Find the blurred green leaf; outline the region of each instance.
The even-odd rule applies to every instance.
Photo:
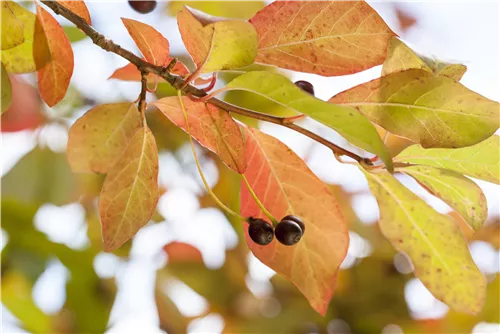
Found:
[[[67,36],[70,42],[73,43],[80,41],[88,37],[87,36],[87,35],[81,31],[81,30],[76,27],[72,26],[63,26],[63,29]]]

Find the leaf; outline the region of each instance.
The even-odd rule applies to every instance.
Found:
[[[122,21],[137,46],[147,61],[156,65],[167,66],[171,59],[169,56],[170,52],[168,40],[154,28],[146,24],[130,19],[122,18]]]
[[[24,42],[16,47],[1,51],[1,61],[9,73],[26,73],[33,72],[42,67],[50,60],[50,54],[47,40],[40,24],[35,14],[34,14],[15,2],[9,1],[6,2],[2,1],[2,4],[7,3],[10,9],[19,20],[23,22],[24,28]]]
[[[480,187],[475,184],[474,182],[458,173],[444,169],[427,166],[410,166],[403,168],[398,168],[397,171],[410,175],[419,183],[431,193],[440,198],[458,212],[475,231],[479,230],[486,221],[488,214],[486,199]]]
[[[421,165],[427,165],[447,169],[476,178],[499,184],[500,184],[500,138],[497,134],[474,146],[450,150],[451,149],[425,149],[417,145],[409,147],[397,156],[393,161],[403,162]]]
[[[218,155],[223,162],[230,168],[238,173],[242,173],[246,170],[245,150],[245,146],[240,128],[227,112],[220,109],[210,104],[192,101],[187,97],[182,98],[188,118],[191,135],[202,145]],[[175,124],[187,132],[184,115],[178,100],[177,96],[163,98],[153,103],[164,114]]]
[[[474,92],[452,79],[442,76],[436,76],[426,71],[413,69],[401,72],[396,72],[349,89],[331,98],[329,102],[355,108],[371,120],[390,132],[420,143],[424,148],[434,147],[455,148],[473,145],[488,138],[498,129],[500,122],[499,104]]]
[[[47,39],[51,56],[51,60],[37,71],[38,83],[40,94],[46,103],[51,107],[63,99],[69,86],[70,80],[73,72],[74,62],[73,51],[70,43],[64,31],[57,21],[44,9],[37,4],[37,16],[43,29]]]
[[[451,78],[457,81],[461,79],[466,70],[466,66],[461,64],[451,64],[419,55],[404,43],[398,37],[392,37],[389,41],[387,52],[387,57],[383,65],[382,74],[384,76],[391,73],[403,71],[410,69],[421,69],[435,74],[436,75],[443,75]]]
[[[378,14],[365,1],[276,1],[267,6],[256,14],[250,21],[256,29],[259,37],[258,55],[255,62],[274,65],[279,67],[297,71],[319,74],[325,76],[335,76],[355,73],[380,64],[385,60],[388,39],[395,35]]]
[[[33,86],[27,83],[18,76],[9,76],[12,90],[12,102],[9,108],[1,116],[1,132],[11,132],[20,131],[28,129],[34,129],[45,122],[45,118],[41,111],[41,104],[38,92]],[[2,83],[2,93],[4,88]]]
[[[67,150],[68,160],[73,171],[81,173],[107,173],[129,143],[132,137],[142,126],[139,111],[134,103],[117,103],[100,105],[90,110],[74,123],[69,132]]]
[[[325,314],[334,290],[338,269],[346,254],[349,241],[345,222],[336,200],[329,188],[315,176],[301,159],[280,141],[255,129],[245,128],[246,150],[248,165],[245,175],[260,201],[273,216],[279,219],[288,214],[295,214],[303,220],[306,227],[304,235],[298,244],[286,247],[275,240],[270,244],[265,246],[256,245],[249,237],[246,227],[245,232],[247,243],[254,254],[259,260],[291,281],[305,296],[316,311],[323,315]],[[251,196],[245,184],[241,183],[241,215],[263,218],[265,217]]]
[[[175,263],[187,263],[191,262],[198,263],[203,263],[202,255],[199,249],[187,243],[179,242],[174,241],[168,244],[163,247],[163,251],[168,255],[168,264]]]
[[[92,25],[91,20],[89,12],[86,6],[84,1],[74,1],[76,0],[69,1],[65,1],[57,0],[58,4],[59,3],[71,11],[79,16],[83,19],[84,19],[87,24]]]
[[[99,212],[101,220],[104,244],[104,250],[108,252],[118,248],[135,235],[140,228],[147,224],[154,212],[159,197],[158,180],[158,154],[154,137],[148,128],[144,127],[136,132],[130,140],[128,145],[108,173],[102,188],[99,200]]]
[[[281,75],[264,71],[247,72],[233,80],[224,87],[224,90],[240,90],[249,91],[267,98],[281,105],[311,117],[336,131],[349,142],[371,153],[375,153],[379,156],[389,169],[393,168],[391,158],[387,150],[373,125],[364,117],[354,109],[340,106],[325,102],[318,99],[305,92],[292,83],[289,79]]]
[[[24,22],[18,19],[12,10],[8,1],[1,1],[1,50],[9,49],[17,46],[23,43],[25,39],[24,32]]]
[[[178,24],[181,35],[186,48],[196,64],[198,73],[206,73],[243,67],[253,63],[257,53],[257,35],[253,26],[247,22],[232,20],[220,21],[208,24],[204,26],[188,9],[184,8],[177,15]]]
[[[468,246],[460,230],[451,217],[438,213],[416,195],[399,183],[392,175],[385,171],[375,174],[363,171],[368,180],[369,186],[376,199],[380,208],[380,216],[379,225],[383,234],[393,245],[396,249],[405,253],[410,257],[415,268],[415,274],[436,298],[442,301],[455,310],[461,312],[475,314],[481,310],[485,297],[486,279],[477,268],[469,252]]]
[[[88,36],[79,29],[75,27],[71,26],[63,26],[63,29],[68,39],[71,43],[75,43],[82,40],[87,38]]]
[[[195,8],[208,14],[221,17],[234,18],[248,19],[256,12],[264,7],[265,3],[262,1],[172,1],[168,3],[168,14],[175,17],[177,13],[183,9],[185,5],[189,6],[191,8]]]
[[[11,106],[12,102],[12,86],[8,75],[6,70],[3,65],[2,63],[1,65],[1,114],[5,111]],[[2,2],[3,6],[4,2]]]
[[[116,79],[126,81],[141,81],[141,73],[134,64],[130,63],[114,71],[112,75],[107,79]],[[172,73],[177,75],[184,76],[190,72],[183,63],[179,61],[177,62],[173,69],[172,68]],[[156,76],[158,81],[163,83],[164,79],[153,74],[149,73],[148,76],[148,82],[154,82]],[[172,58],[167,59],[167,64],[168,64]]]

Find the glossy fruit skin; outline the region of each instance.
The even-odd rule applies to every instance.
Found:
[[[145,14],[152,12],[156,7],[157,5],[157,1],[128,1],[129,5],[136,11],[140,13]]]
[[[283,216],[282,220],[290,220],[296,222],[300,226],[302,230],[302,234],[306,233],[305,232],[305,225],[301,219],[297,216],[293,215],[288,215],[284,217]]]
[[[301,239],[303,234],[303,230],[297,222],[290,220],[283,220],[278,223],[275,230],[275,234],[278,241],[284,245],[290,246],[296,244]]]
[[[274,235],[274,231],[271,225],[263,219],[259,219],[251,217],[247,220],[249,224],[248,229],[249,237],[257,244],[262,245],[266,245],[272,242]]]
[[[314,96],[314,87],[310,82],[302,80],[295,82],[296,87],[297,86],[308,93]]]

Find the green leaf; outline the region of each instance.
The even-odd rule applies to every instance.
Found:
[[[456,81],[444,76],[436,76],[428,71],[414,69],[401,72],[392,73],[384,77],[367,82],[345,91],[331,98],[330,102],[355,108],[371,120],[390,132],[410,139],[427,148],[432,147],[455,148],[473,145],[482,141],[489,137],[498,129],[500,122],[500,108],[499,103],[488,99],[468,89]]]
[[[73,26],[64,26],[62,27],[65,33],[71,43],[75,43],[84,39],[88,37],[88,36],[79,29]]]
[[[427,166],[411,166],[403,168],[396,168],[397,171],[410,175],[425,188],[434,195],[440,198],[458,212],[475,231],[479,230],[483,225],[487,218],[487,206],[486,199],[480,187],[475,184],[474,182],[458,173],[444,169]]]
[[[65,155],[60,153],[56,153],[46,148],[36,148],[21,159],[7,174],[2,177],[2,196],[6,198],[14,198],[22,202],[29,203],[52,203],[56,205],[66,204],[75,199],[76,180],[68,165]]]
[[[9,49],[19,45],[23,43],[25,39],[24,34],[24,25],[23,21],[19,20],[14,13],[10,7],[10,2],[6,1],[1,1],[1,50]]]
[[[10,106],[12,102],[12,86],[7,72],[2,63],[1,66],[1,113],[2,113],[7,110]]]
[[[456,149],[425,149],[418,145],[412,146],[406,149],[397,156],[393,161],[403,162],[421,165],[427,165],[447,169],[476,178],[499,184],[500,184],[500,136],[494,135],[486,140],[473,146]]]
[[[112,251],[118,248],[135,235],[139,229],[148,223],[154,212],[159,197],[158,180],[158,153],[154,137],[149,129],[145,127],[139,129],[131,138],[128,145],[123,151],[114,165],[109,171],[103,185],[99,199],[99,212],[101,220],[105,251]]]
[[[380,216],[379,225],[382,232],[397,250],[404,252],[410,257],[415,268],[415,274],[436,298],[442,301],[455,310],[461,312],[475,314],[480,311],[484,302],[486,290],[486,280],[476,266],[469,252],[468,246],[459,228],[452,218],[438,213],[416,195],[396,180],[392,175],[385,171],[374,174],[363,171],[368,180],[371,191],[376,198],[380,209]]]
[[[388,44],[387,57],[383,65],[382,74],[384,76],[391,73],[403,71],[410,69],[420,69],[439,75],[444,75],[458,81],[460,80],[467,69],[466,65],[458,64],[451,64],[438,60],[419,55],[397,37],[392,37]]]
[[[264,71],[255,71],[246,73],[236,78],[227,85],[223,90],[240,90],[252,92],[259,95],[267,98],[283,106],[308,116],[320,122],[336,131],[349,142],[371,153],[377,154],[390,170],[392,167],[392,162],[387,149],[378,134],[374,126],[364,117],[354,109],[327,103],[314,97],[300,89],[287,78],[281,75]]]
[[[51,58],[45,34],[37,19],[36,15],[14,2],[8,0],[9,7],[17,18],[24,23],[24,42],[16,47],[1,51],[1,61],[9,73],[26,73],[33,72],[43,67]]]
[[[74,123],[69,132],[67,150],[68,160],[73,171],[81,173],[107,173],[129,142],[131,138],[141,126],[140,115],[135,103],[115,103],[100,105],[90,110]]]

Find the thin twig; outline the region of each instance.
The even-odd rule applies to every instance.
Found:
[[[147,86],[148,72],[142,69],[141,74],[141,90],[139,98],[138,107],[139,111],[141,115],[141,118],[144,123],[145,120],[146,98],[147,90],[148,90]]]
[[[181,89],[186,95],[191,95],[200,98],[207,96],[206,92],[191,85],[180,76],[170,73],[172,66],[160,66],[149,63],[107,38],[92,27],[82,18],[55,1],[40,1],[56,13],[64,17],[74,24],[88,36],[98,46],[105,50],[116,54],[126,59],[137,67],[141,73],[152,73],[164,79],[177,90]],[[285,118],[273,116],[236,106],[215,98],[210,98],[207,102],[229,112],[280,125],[289,128],[306,136],[330,148],[335,154],[348,156],[359,162],[372,165],[370,160],[359,156],[342,148],[314,133],[295,124],[291,123]]]

